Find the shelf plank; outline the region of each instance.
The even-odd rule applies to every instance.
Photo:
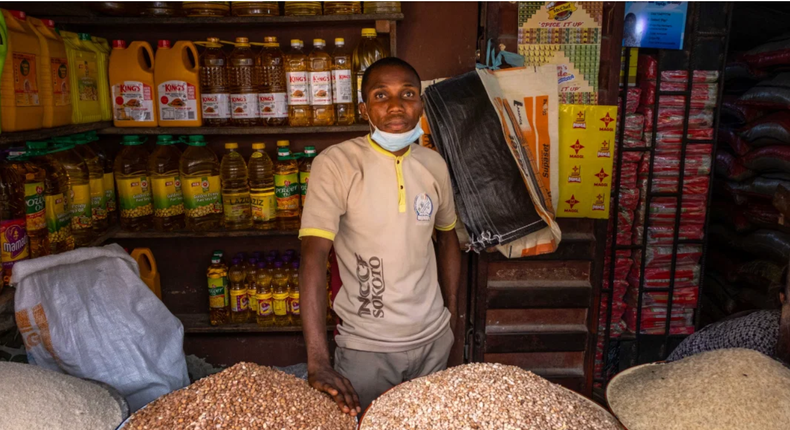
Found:
[[[298,235],[298,230],[231,230],[209,231],[175,231],[169,232],[149,231],[133,232],[118,230],[110,234],[107,238],[122,239],[161,239],[184,238],[212,238],[235,237],[259,237],[282,236],[294,236]]]
[[[110,127],[104,128],[98,131],[99,134],[108,135],[161,135],[165,134],[170,135],[275,135],[298,134],[339,133],[362,133],[370,131],[368,124],[354,124],[356,125],[342,126],[302,127]]]
[[[194,334],[209,334],[232,333],[297,333],[302,331],[302,326],[277,326],[263,327],[259,326],[255,323],[245,323],[229,324],[218,326],[214,326],[210,325],[208,312],[204,314],[182,314],[176,315],[184,326],[185,333]],[[327,331],[334,331],[336,325],[327,325]]]
[[[120,17],[100,16],[96,17],[76,16],[50,16],[59,24],[68,24],[98,26],[125,26],[154,25],[188,25],[192,26],[203,25],[240,25],[244,24],[253,25],[265,24],[272,25],[290,25],[303,23],[307,24],[330,23],[359,23],[379,21],[396,21],[403,20],[404,16],[402,13],[391,13],[387,14],[324,15],[310,16],[245,17],[235,17],[231,16],[223,17]]]
[[[0,146],[5,146],[17,143],[22,143],[29,141],[45,140],[54,137],[86,132],[91,131],[104,129],[112,125],[112,122],[97,122],[91,123],[75,124],[52,128],[44,128],[35,130],[19,132],[4,132],[0,133]]]

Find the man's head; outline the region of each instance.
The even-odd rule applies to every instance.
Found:
[[[420,96],[420,77],[414,68],[403,60],[393,57],[389,57],[377,61],[367,68],[363,76],[361,87],[362,101],[359,108],[363,118],[367,118],[377,128],[382,131],[392,133],[404,133],[415,128],[418,123],[423,112],[423,106]]]
[[[625,17],[624,22],[624,31],[627,33],[634,33],[636,29],[636,24],[637,22],[636,15],[632,13],[628,13]]]

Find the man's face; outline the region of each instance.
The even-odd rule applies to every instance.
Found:
[[[370,122],[381,131],[392,133],[403,133],[415,128],[423,112],[423,107],[419,90],[420,84],[415,75],[400,67],[390,66],[375,70],[369,77],[370,81],[367,92],[367,101],[359,106],[363,118],[369,118]]]

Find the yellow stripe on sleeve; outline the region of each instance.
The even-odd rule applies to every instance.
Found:
[[[450,231],[454,229],[457,223],[457,218],[455,219],[451,225],[445,227],[439,226],[435,226],[435,227],[437,230],[445,232]]]
[[[334,242],[335,233],[330,232],[325,230],[314,228],[305,228],[299,230],[298,238],[301,239],[306,236],[310,236],[324,238]]]

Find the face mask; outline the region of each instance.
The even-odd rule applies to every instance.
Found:
[[[404,133],[390,133],[381,131],[371,123],[370,125],[374,130],[371,136],[372,140],[382,147],[384,149],[391,152],[396,152],[406,147],[421,137],[424,133],[419,122],[418,123],[415,128]]]

